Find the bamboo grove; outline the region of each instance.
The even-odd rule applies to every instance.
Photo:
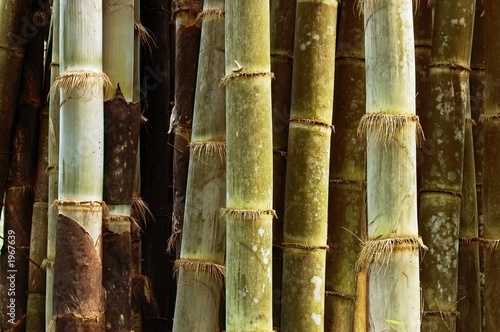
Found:
[[[0,0],[0,205],[1,215],[0,324],[2,331],[25,331],[330,332],[434,331],[495,332],[500,329],[500,2],[489,0]]]

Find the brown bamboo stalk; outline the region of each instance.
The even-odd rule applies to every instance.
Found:
[[[486,77],[484,114],[480,117],[483,127],[484,143],[483,168],[484,239],[484,276],[485,280],[484,299],[485,305],[484,309],[485,331],[496,331],[500,329],[500,285],[498,281],[500,268],[500,251],[497,246],[500,241],[500,225],[498,221],[500,217],[500,179],[498,170],[500,169],[500,121],[500,68],[498,60],[500,53],[500,39],[494,37],[500,28],[500,7],[497,1],[484,0],[485,28],[485,73]]]
[[[422,166],[419,225],[422,237],[429,249],[422,261],[421,275],[423,302],[422,328],[427,331],[455,331],[457,318],[458,246],[464,156],[465,114],[470,101],[469,96],[469,81],[470,59],[474,18],[475,0],[459,1],[440,1],[436,2],[431,61],[429,73],[427,108],[423,115],[426,126],[426,147],[433,151],[426,156]]]
[[[197,17],[203,8],[203,0],[173,0],[172,16],[175,23],[176,34],[175,39],[175,94],[174,107],[171,115],[169,132],[174,134],[173,181],[172,237],[169,241],[169,249],[175,249],[176,256],[180,256],[180,234],[182,230],[186,192],[187,175],[189,162],[189,149],[191,138],[193,109],[200,39],[200,27],[197,22]]]
[[[279,246],[282,242],[283,236],[284,203],[285,189],[286,159],[288,136],[288,124],[290,111],[294,36],[294,32],[296,5],[296,0],[272,0],[270,9],[271,23],[271,70],[276,77],[272,82],[273,135],[273,204],[277,217],[274,221],[273,228],[273,326],[280,327],[282,265],[282,252]]]
[[[13,154],[10,167],[5,198],[5,237],[9,246],[6,255],[2,255],[2,301],[3,312],[2,330],[7,331],[21,331],[25,328],[27,307],[30,245],[32,213],[33,209],[33,190],[37,143],[38,114],[42,99],[41,95],[43,76],[43,48],[46,30],[39,27],[27,42],[28,47],[24,59],[16,113],[16,126],[12,148]],[[47,16],[40,10],[31,13],[27,22],[32,24],[37,21],[48,20]],[[9,305],[14,304],[14,309]],[[9,239],[9,235],[14,236]]]
[[[362,318],[355,314],[357,305],[363,302],[357,288],[357,282],[367,282],[362,276],[358,278],[356,267],[361,241],[366,240],[366,155],[365,144],[357,136],[357,128],[360,120],[365,113],[365,99],[366,84],[365,79],[364,18],[355,10],[355,0],[348,0],[341,3],[340,20],[336,59],[336,74],[333,123],[336,129],[332,139],[330,170],[328,245],[325,287],[326,292],[325,323],[325,331],[360,331],[355,325],[363,326]],[[360,308],[358,312],[366,312],[366,308]]]
[[[10,0],[2,3],[0,7],[0,71],[5,79],[0,80],[0,122],[2,125],[2,132],[0,136],[0,206],[3,206],[3,200],[5,189],[5,185],[9,170],[9,162],[11,158],[11,143],[14,126],[14,119],[20,78],[23,61],[25,45],[28,40],[27,36],[29,20],[22,20],[28,16],[31,0]]]
[[[169,22],[171,17],[170,12],[170,1],[158,0],[141,0],[141,16],[143,25],[151,34],[156,46],[153,45],[151,52],[143,48],[143,65],[141,85],[145,96],[144,104],[144,115],[148,121],[142,125],[140,141],[141,161],[141,194],[150,209],[152,217],[148,217],[143,229],[142,248],[142,270],[145,276],[144,283],[140,294],[145,301],[143,308],[143,327],[144,331],[166,330],[170,329],[174,310],[175,282],[172,271],[175,257],[166,253],[166,244],[171,233],[172,200],[171,183],[172,172],[171,168],[173,151],[169,144],[168,123],[170,115],[171,89],[171,39]]]

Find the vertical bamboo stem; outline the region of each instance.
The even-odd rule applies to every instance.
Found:
[[[356,306],[363,303],[363,295],[358,292],[357,283],[366,283],[362,275],[356,273],[356,263],[359,255],[360,241],[366,239],[366,151],[364,142],[360,142],[357,132],[359,121],[365,113],[365,94],[366,84],[365,80],[364,19],[356,10],[355,1],[347,0],[342,3],[341,8],[336,60],[336,75],[333,122],[337,131],[332,139],[330,170],[328,245],[325,287],[326,292],[325,321],[325,331],[362,331],[357,325],[363,326],[362,319],[356,313]],[[366,307],[360,308],[357,312],[366,312]]]

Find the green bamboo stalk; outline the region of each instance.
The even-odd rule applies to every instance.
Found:
[[[273,326],[280,327],[282,267],[282,251],[280,246],[283,241],[283,228],[286,170],[286,156],[288,137],[288,124],[290,113],[293,55],[294,32],[296,5],[296,0],[272,0],[270,4],[271,54],[271,70],[276,77],[272,82],[273,137],[273,203],[277,217],[274,221],[273,229]]]
[[[7,331],[21,331],[26,328],[27,302],[30,284],[28,278],[30,267],[29,263],[31,228],[34,194],[33,187],[35,179],[35,170],[37,143],[38,116],[42,101],[43,63],[43,51],[46,29],[41,27],[28,36],[26,51],[24,58],[18,96],[16,114],[16,124],[12,148],[13,154],[11,162],[5,196],[5,239],[9,235],[13,235],[14,243],[7,241],[6,254],[2,255],[2,293],[3,321],[2,330]],[[38,23],[48,21],[44,12],[39,7],[34,7],[34,9],[25,20],[26,24]],[[10,254],[14,256],[13,261]]]
[[[47,241],[48,199],[48,178],[47,174],[48,156],[48,129],[49,125],[48,112],[48,108],[44,108],[41,112],[38,146],[38,157],[34,187],[34,199],[30,245],[30,258],[27,308],[26,331],[45,331],[45,287],[46,283],[44,270],[41,268],[42,262],[46,259],[47,251]]]
[[[185,211],[182,235],[180,258],[176,262],[175,267],[178,272],[178,282],[173,331],[177,332],[204,331],[218,331],[220,302],[225,270],[224,264],[225,250],[225,224],[220,216],[220,209],[225,207],[226,184],[225,101],[225,90],[219,85],[220,77],[224,75],[224,35],[225,24],[224,15],[224,0],[205,0],[198,20],[202,22],[200,50],[193,119],[193,129],[191,139],[191,156],[189,164]]]
[[[455,331],[457,315],[458,245],[462,192],[464,153],[465,115],[470,103],[469,94],[469,73],[474,16],[475,0],[463,0],[461,1],[440,1],[436,3],[431,60],[429,72],[427,103],[425,118],[427,137],[426,146],[432,146],[433,151],[427,155],[422,165],[422,175],[420,197],[420,231],[423,239],[430,249],[426,254],[422,262],[421,278],[424,309],[421,327],[427,331],[441,331],[446,330]]]
[[[175,94],[174,107],[171,115],[169,132],[174,134],[173,189],[172,236],[169,240],[169,251],[174,249],[178,258],[180,251],[180,242],[183,222],[190,149],[189,150],[192,128],[192,117],[194,102],[194,97],[200,40],[200,26],[196,23],[197,15],[203,10],[203,0],[173,0],[173,18],[175,22]]]
[[[355,331],[354,327],[362,318],[355,316],[356,306],[363,301],[358,298],[356,264],[359,254],[360,240],[366,240],[366,155],[365,144],[358,139],[357,127],[360,120],[365,113],[365,91],[366,87],[364,55],[364,19],[355,9],[355,1],[347,0],[342,3],[341,8],[336,60],[336,75],[333,122],[336,129],[331,148],[329,206],[328,245],[325,287],[326,292],[325,305],[325,331]]]
[[[103,266],[104,272],[103,285],[107,291],[106,302],[106,328],[114,330],[130,330],[131,300],[132,295],[131,286],[131,216],[135,170],[137,154],[141,111],[139,103],[132,103],[134,92],[134,56],[135,51],[134,28],[134,19],[135,13],[133,0],[103,0],[103,70],[107,75],[113,85],[118,87],[115,93],[110,91],[105,97],[104,113],[107,129],[104,136],[105,143],[104,160],[104,199],[110,211],[110,215],[104,219],[103,246]]]
[[[18,92],[19,82],[23,61],[25,45],[28,40],[26,34],[28,30],[27,21],[22,19],[27,17],[32,0],[8,0],[1,3],[0,10],[0,71],[5,78],[0,81],[0,122],[3,128],[0,137],[0,207],[3,206],[3,200],[9,168],[9,162],[11,158],[11,143],[14,126],[14,118]]]
[[[500,41],[492,36],[500,27],[500,7],[496,1],[484,0],[485,27],[485,75],[486,79],[484,113],[480,119],[483,126],[484,144],[483,167],[483,193],[484,215],[484,276],[485,280],[484,299],[484,309],[485,331],[494,331],[500,329],[500,287],[498,282],[500,262],[500,251],[498,247],[500,240],[500,229],[498,221],[500,216],[500,179],[498,171],[500,167],[500,151],[498,147],[500,140],[500,95],[499,91],[500,81],[498,58],[500,54]]]
[[[274,214],[272,207],[272,124],[270,46],[269,2],[264,0],[245,1],[229,0],[225,2],[226,21],[225,47],[226,53],[225,70],[226,76],[222,83],[226,85],[227,190],[225,215],[226,219],[227,240],[226,269],[226,332],[245,331],[272,331],[272,222]]]
[[[53,316],[57,331],[73,330],[100,331],[104,330],[102,280],[101,247],[102,223],[104,116],[103,111],[103,87],[109,88],[111,82],[102,71],[102,1],[95,1],[92,7],[84,2],[62,0],[60,4],[61,62],[61,74],[56,81],[54,88],[60,89],[61,96],[60,119],[60,144],[58,206],[59,210],[56,235],[56,256],[54,278],[54,309]]]
[[[395,330],[420,331],[419,249],[423,244],[418,235],[417,213],[416,160],[416,141],[419,137],[420,126],[415,111],[415,72],[414,43],[412,13],[412,1],[388,0],[369,1],[363,1],[365,26],[366,86],[366,114],[361,121],[359,131],[367,136],[367,206],[368,236],[359,258],[360,267],[369,266],[368,287],[368,330],[373,331]]]
[[[294,56],[292,89],[285,198],[285,210],[283,240],[283,271],[281,325],[282,331],[323,331],[324,323],[324,302],[327,230],[329,162],[334,81],[337,10],[338,2],[334,0],[318,1],[308,1],[298,0],[295,27]]]
[[[474,30],[471,60],[470,87],[471,99],[470,107],[466,109],[465,127],[464,174],[462,193],[463,197],[462,202],[459,235],[460,239],[458,265],[458,304],[457,309],[461,317],[457,321],[457,331],[482,331],[481,293],[480,286],[481,281],[480,270],[480,246],[478,220],[478,205],[476,184],[478,172],[475,168],[477,164],[474,149],[478,144],[474,140],[474,127],[476,123],[471,117],[472,108],[476,107],[475,112],[480,112],[478,103],[482,103],[482,93],[483,89],[478,74],[484,76],[484,62],[481,63],[481,57],[484,61],[482,18],[482,1],[476,1]],[[475,101],[474,98],[481,98],[481,101]],[[483,69],[478,71],[478,66]]]
[[[47,171],[48,181],[48,204],[47,243],[47,259],[45,263],[46,273],[46,292],[45,297],[46,301],[45,312],[45,331],[49,331],[49,325],[52,320],[53,314],[54,274],[54,266],[56,250],[55,244],[57,223],[57,207],[53,204],[58,198],[58,171],[59,157],[59,123],[60,95],[58,89],[52,89],[52,93],[49,96],[49,121],[48,144],[48,167]],[[59,9],[60,5],[60,0],[54,0],[52,12],[52,53],[50,79],[50,85],[53,85],[60,73],[59,60],[60,36],[59,31],[60,13]]]

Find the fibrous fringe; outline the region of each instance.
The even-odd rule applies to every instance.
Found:
[[[335,129],[333,125],[331,124],[320,121],[319,121],[312,119],[290,119],[289,122],[291,123],[295,122],[300,123],[304,123],[312,125],[317,125],[323,127],[329,128],[332,132],[335,132]]]
[[[477,237],[473,237],[471,238],[461,238],[459,239],[460,245],[466,245],[464,246],[475,244],[481,244],[483,243],[483,239]]]
[[[180,240],[181,240],[182,230],[178,230],[174,232],[173,232],[169,238],[167,242],[167,253],[174,253]]]
[[[493,121],[498,120],[500,119],[500,114],[481,114],[479,118],[479,122],[482,123],[489,122]]]
[[[135,22],[134,23],[134,29],[138,32],[141,43],[141,44],[146,45],[148,49],[150,54],[152,53],[152,46],[154,46],[154,48],[157,48],[157,45],[150,31],[145,27],[144,26],[141,21],[137,21]]]
[[[357,264],[358,271],[364,267],[368,267],[375,262],[383,266],[388,266],[392,258],[393,252],[399,249],[406,248],[409,246],[411,251],[414,251],[422,249],[427,250],[427,248],[420,237],[414,236],[408,237],[397,237],[378,240],[372,240],[364,242]]]
[[[53,96],[60,89],[64,90],[69,93],[75,90],[88,86],[100,85],[103,86],[104,92],[106,95],[113,87],[113,86],[109,78],[106,74],[102,72],[86,71],[80,70],[82,71],[68,71],[63,73],[57,77],[50,90],[50,95]]]
[[[181,258],[176,260],[174,264],[174,273],[178,273],[181,268],[185,270],[189,270],[195,272],[195,279],[201,280],[203,274],[208,274],[213,277],[222,285],[225,277],[226,271],[225,266],[221,265],[208,261],[193,259],[185,259]]]
[[[132,202],[132,210],[136,212],[135,213],[138,219],[139,224],[142,225],[146,225],[148,219],[155,220],[154,216],[150,210],[147,203],[139,196],[134,196]]]
[[[257,210],[235,209],[231,209],[221,208],[221,217],[225,218],[229,217],[234,219],[247,220],[255,220],[259,219],[262,215],[269,215],[277,219],[276,211],[272,209],[262,210]]]
[[[274,73],[270,72],[237,72],[223,77],[220,84],[222,86],[226,86],[229,82],[230,81],[239,78],[245,77],[249,78],[256,77],[271,77],[271,79],[275,79]]]
[[[105,202],[101,201],[83,201],[63,200],[54,200],[51,207],[70,206],[81,206],[86,207],[90,209],[98,208],[107,209]]]
[[[370,134],[374,133],[377,138],[383,140],[385,147],[392,141],[395,136],[396,132],[400,130],[411,123],[415,123],[416,127],[416,139],[417,147],[419,147],[422,141],[425,140],[424,134],[417,115],[411,114],[400,114],[378,113],[372,113],[366,114],[361,118],[358,128],[358,136],[362,139],[366,139]]]
[[[192,156],[202,159],[208,156],[208,157],[219,156],[222,163],[226,161],[226,151],[227,145],[225,141],[208,141],[206,142],[190,142],[190,152]]]
[[[102,311],[98,311],[100,312],[92,312],[86,315],[82,315],[75,313],[69,313],[57,315],[52,316],[54,317],[56,321],[61,318],[66,317],[74,317],[80,319],[78,320],[87,321],[96,321],[101,317],[102,317],[104,312]]]
[[[485,249],[489,249],[491,251],[495,251],[499,249],[500,244],[500,240],[482,239],[483,246]]]
[[[212,9],[205,10],[199,13],[196,19],[197,25],[201,25],[204,20],[224,19],[225,15],[225,13],[224,9],[214,9],[216,8]]]

